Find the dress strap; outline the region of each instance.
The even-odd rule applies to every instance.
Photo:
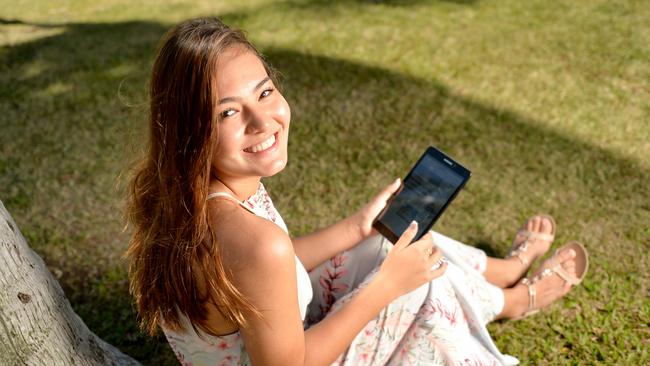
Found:
[[[246,205],[241,201],[231,194],[226,192],[214,192],[209,194],[208,195],[206,199],[206,200],[210,200],[210,199],[218,197],[222,197],[235,202],[237,203],[244,208],[254,214],[256,213],[251,208]]]
[[[238,203],[242,203],[238,199],[229,193],[225,192],[215,192],[208,194],[208,195],[206,199],[207,200],[217,197],[224,197],[235,201]]]

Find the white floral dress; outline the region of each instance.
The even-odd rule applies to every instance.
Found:
[[[488,283],[483,276],[487,259],[483,251],[463,244],[432,231],[436,243],[450,263],[444,275],[395,300],[388,306],[359,333],[345,352],[332,365],[513,365],[519,363],[515,358],[501,354],[492,341],[485,326],[503,309],[503,290]],[[381,236],[375,236],[364,241],[351,250],[339,254],[319,266],[308,274],[296,256],[297,285],[301,315],[307,328],[321,320],[346,303],[373,277],[392,244]],[[197,335],[186,317],[182,316],[186,332],[179,333],[163,330],[176,356],[183,365],[249,365],[250,361],[239,332],[224,336]],[[286,226],[261,183],[256,193],[240,204],[251,212],[275,223],[286,231]],[[225,196],[222,192],[208,197]]]

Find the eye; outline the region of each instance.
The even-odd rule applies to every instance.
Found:
[[[272,88],[268,88],[264,90],[263,90],[261,94],[260,95],[260,99],[261,99],[265,98],[269,96],[273,93],[274,89]]]
[[[237,112],[233,109],[229,109],[222,111],[220,114],[220,119],[223,119],[231,116],[235,114]]]

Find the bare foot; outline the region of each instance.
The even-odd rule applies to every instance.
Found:
[[[572,285],[560,276],[557,272],[564,270],[569,277],[577,278],[575,257],[576,253],[574,249],[568,248],[559,252],[551,258],[546,260],[530,280],[525,279],[511,290],[518,295],[510,309],[509,314],[503,314],[507,317],[516,319],[534,313],[540,309],[544,308],[565,295],[570,291]]]
[[[517,233],[513,241],[510,253],[506,259],[511,263],[512,270],[510,280],[511,285],[517,282],[526,274],[532,263],[548,251],[554,239],[556,225],[552,217],[545,215],[535,215],[527,220]]]

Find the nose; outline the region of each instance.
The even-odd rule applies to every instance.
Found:
[[[264,112],[263,108],[257,107],[249,107],[247,113],[247,120],[246,133],[254,133],[263,132],[267,130],[270,124],[271,118]]]

